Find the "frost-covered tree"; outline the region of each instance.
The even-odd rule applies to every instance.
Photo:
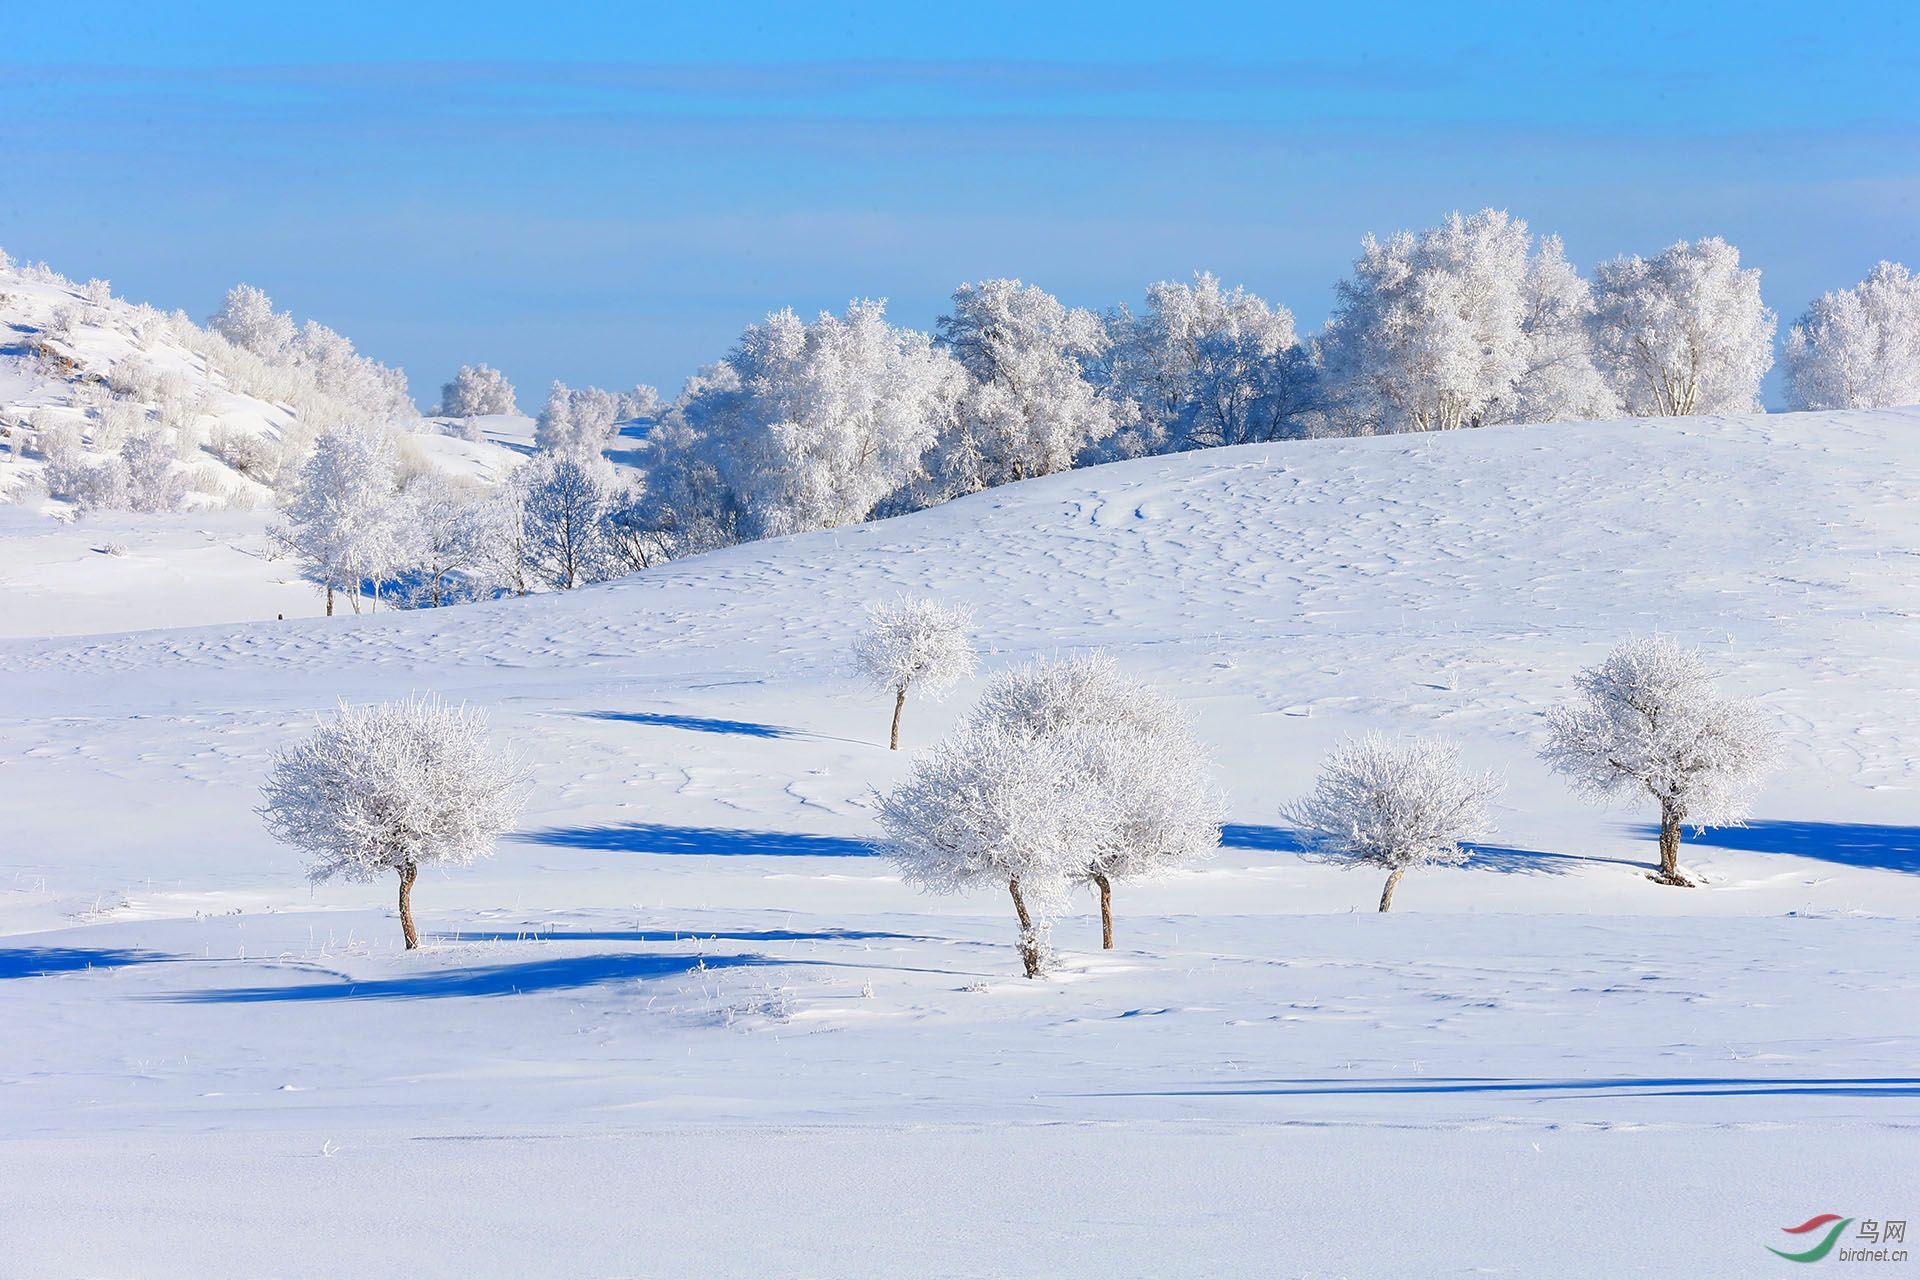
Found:
[[[855,639],[852,652],[856,672],[876,689],[895,696],[889,748],[897,750],[901,716],[910,688],[936,698],[973,671],[977,657],[970,636],[972,617],[966,605],[945,605],[935,600],[904,595],[892,602],[871,602],[866,605],[867,626]]]
[[[1854,289],[1828,293],[1811,305],[1790,330],[1784,345],[1788,407],[1798,410],[1851,409],[1920,404],[1920,279],[1899,264],[1883,261]]]
[[[1601,265],[1595,271],[1596,313],[1593,322],[1597,361],[1628,412],[1636,416],[1672,416],[1758,412],[1761,381],[1771,365],[1775,317],[1762,303],[1758,269],[1740,269],[1738,250],[1716,236],[1693,244],[1676,243],[1651,260],[1629,255]]]
[[[1549,238],[1536,252],[1525,222],[1487,208],[1467,218],[1457,213],[1418,235],[1402,231],[1383,243],[1368,235],[1351,278],[1338,284],[1336,308],[1319,343],[1319,365],[1339,430],[1359,434],[1448,429],[1514,420],[1523,415],[1577,416],[1589,411],[1595,390],[1584,328],[1586,301],[1556,239]]]
[[[440,413],[445,416],[465,418],[478,416],[518,414],[514,389],[504,374],[482,362],[478,365],[461,367],[453,380],[442,387]]]
[[[404,590],[403,602],[412,607],[440,607],[475,598],[482,584],[474,570],[487,556],[484,542],[495,534],[481,498],[471,487],[440,472],[427,472],[408,481],[399,498],[396,568]]]
[[[596,387],[572,389],[555,380],[545,404],[536,420],[535,444],[543,451],[597,454],[613,437],[620,402],[613,395]]]
[[[899,866],[904,882],[930,892],[951,893],[986,887],[1006,888],[1012,899],[1020,929],[1020,948],[1026,977],[1036,978],[1044,971],[1046,932],[1067,898],[1087,830],[1099,811],[1098,795],[1079,768],[1079,743],[1060,737],[1032,738],[985,722],[969,722],[913,761],[909,778],[880,799],[876,817],[887,838],[880,849]]]
[[[1090,790],[1093,812],[1085,820],[1065,874],[1070,882],[1092,886],[1099,896],[1104,949],[1113,947],[1112,883],[1151,878],[1211,855],[1218,845],[1225,797],[1213,779],[1213,763],[1184,708],[1149,685],[1125,674],[1111,658],[1098,652],[1036,661],[1004,671],[991,681],[974,713],[975,720],[1017,739],[1055,744]]]
[[[311,735],[276,754],[263,791],[261,814],[271,834],[309,856],[309,878],[317,884],[336,875],[364,883],[393,872],[399,875],[399,909],[407,950],[418,946],[410,895],[421,865],[467,865],[490,852],[497,838],[510,829],[525,800],[531,773],[523,764],[489,744],[483,712],[419,698],[367,707],[342,706]]]
[[[140,512],[171,512],[178,508],[185,493],[185,481],[175,467],[176,451],[159,430],[130,435],[121,446],[120,457],[126,469],[126,502],[129,509]]]
[[[356,613],[360,612],[360,584],[371,576],[377,584],[393,561],[396,548],[396,465],[392,442],[378,433],[348,430],[320,435],[313,453],[300,468],[296,494],[285,509],[285,522],[272,530],[277,540],[300,559],[308,576],[325,591],[327,616],[332,616],[336,590],[352,586],[350,600]]]
[[[208,318],[208,327],[238,347],[264,358],[278,357],[291,345],[295,336],[295,325],[290,313],[276,313],[268,295],[256,287],[243,283],[233,287],[226,296],[221,308]]]
[[[661,410],[660,396],[656,388],[647,384],[637,384],[631,391],[619,394],[616,398],[617,420],[654,419]]]
[[[1645,794],[1660,806],[1660,868],[1650,878],[1667,885],[1692,886],[1677,865],[1682,824],[1701,827],[1740,823],[1777,756],[1778,738],[1765,713],[1751,701],[1721,699],[1701,654],[1663,638],[1629,640],[1615,648],[1603,662],[1576,675],[1577,700],[1550,710],[1543,759],[1580,793],[1599,802]]]
[[[1289,429],[1292,417],[1308,405],[1312,367],[1297,339],[1291,313],[1237,287],[1228,292],[1211,273],[1196,273],[1193,285],[1166,280],[1148,287],[1145,311],[1136,318],[1122,307],[1110,316],[1108,325],[1113,345],[1106,361],[1113,394],[1138,404],[1141,451],[1222,446],[1275,439]]]
[[[1114,434],[1123,416],[1086,378],[1082,361],[1098,357],[1111,342],[1102,320],[1091,311],[1067,308],[1045,291],[1012,278],[961,285],[952,296],[953,311],[936,322],[940,342],[972,377],[957,430],[943,438],[936,466],[949,496],[1069,469],[1084,451]]]
[[[1394,891],[1406,871],[1426,864],[1455,865],[1468,857],[1460,842],[1490,833],[1489,805],[1503,790],[1503,783],[1491,773],[1475,775],[1460,767],[1458,746],[1443,738],[1395,739],[1371,732],[1360,739],[1341,742],[1327,755],[1313,792],[1282,811],[1310,852],[1352,865],[1371,865],[1388,871],[1378,910],[1390,911]]]
[[[824,313],[809,324],[785,310],[747,328],[725,361],[697,373],[675,409],[650,431],[643,451],[648,497],[658,528],[674,528],[688,549],[852,524],[868,518],[882,503],[919,482],[924,474],[922,459],[953,415],[965,382],[963,372],[923,334],[888,325],[883,302],[852,302],[843,318]]]
[[[607,579],[621,571],[610,542],[607,522],[617,497],[617,483],[612,466],[601,456],[543,453],[522,466],[514,477],[521,493],[526,558],[534,573],[555,589],[569,589]]]

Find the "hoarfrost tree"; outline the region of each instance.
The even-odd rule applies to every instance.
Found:
[[[695,375],[677,407],[648,436],[644,452],[649,503],[655,507],[657,528],[675,527],[690,549],[857,523],[924,478],[923,457],[952,418],[966,382],[961,369],[925,335],[887,324],[882,301],[851,302],[844,317],[823,313],[809,324],[787,309],[747,328],[726,360]]]
[[[1225,291],[1211,273],[1196,273],[1193,285],[1168,280],[1149,286],[1145,311],[1136,319],[1122,308],[1108,320],[1114,345],[1107,362],[1114,394],[1137,403],[1142,420],[1140,432],[1147,451],[1223,446],[1274,439],[1288,429],[1292,418],[1308,405],[1312,369],[1295,333],[1293,315],[1284,307],[1272,307],[1240,287]]]
[[[489,744],[484,713],[464,707],[449,707],[435,698],[416,699],[359,708],[343,705],[311,735],[275,755],[259,811],[272,835],[309,856],[309,878],[318,884],[337,875],[363,883],[394,872],[399,876],[399,909],[407,950],[418,946],[410,895],[421,865],[465,865],[490,852],[497,837],[509,830],[525,801],[530,774],[526,766]]]
[[[570,389],[556,380],[552,385],[547,402],[536,419],[535,443],[540,450],[570,453],[596,454],[612,439],[620,402],[612,395],[596,387]]]
[[[1337,306],[1319,343],[1320,369],[1339,429],[1355,434],[1440,430],[1514,420],[1519,415],[1579,416],[1588,411],[1596,389],[1584,329],[1586,303],[1556,239],[1550,238],[1536,253],[1525,222],[1487,208],[1467,218],[1457,213],[1419,235],[1402,231],[1383,243],[1368,235],[1351,278],[1337,284]]]
[[[1761,301],[1759,270],[1740,268],[1738,250],[1716,236],[1693,244],[1678,242],[1651,260],[1629,255],[1601,265],[1595,271],[1596,314],[1593,321],[1598,362],[1629,413],[1639,417],[1758,412],[1761,381],[1771,365],[1775,318]]]
[[[478,496],[470,487],[440,472],[429,472],[412,479],[400,493],[398,517],[400,524],[397,561],[406,589],[406,603],[414,607],[439,607],[475,598],[478,584],[472,570],[486,559],[485,541],[496,534]]]
[[[178,509],[185,494],[185,480],[175,467],[176,451],[161,431],[146,431],[130,435],[121,446],[120,457],[125,465],[127,478],[126,499],[129,509],[140,512],[170,512]]]
[[[970,638],[971,612],[963,605],[944,605],[932,599],[903,596],[891,603],[871,602],[866,605],[867,625],[853,645],[855,670],[875,688],[895,696],[889,748],[897,750],[901,716],[910,688],[936,698],[973,671],[977,657]]]
[[[513,479],[521,491],[525,559],[536,574],[556,589],[569,589],[607,579],[621,571],[609,535],[608,521],[617,497],[617,481],[611,464],[599,456],[543,453],[522,466]]]
[[[1394,739],[1372,732],[1359,739],[1342,742],[1327,755],[1313,792],[1282,811],[1310,851],[1352,865],[1372,865],[1388,871],[1378,910],[1389,912],[1396,887],[1406,871],[1427,864],[1451,865],[1464,861],[1467,855],[1460,842],[1482,836],[1491,830],[1488,806],[1504,787],[1493,773],[1474,775],[1460,767],[1458,746],[1443,738]]]
[[[1883,261],[1854,289],[1830,293],[1815,301],[1791,328],[1785,343],[1786,397],[1790,408],[1798,410],[1853,409],[1920,404],[1920,281],[1902,265]]]
[[[1682,824],[1701,827],[1740,823],[1777,755],[1777,736],[1764,713],[1752,702],[1719,698],[1702,656],[1663,638],[1629,640],[1614,649],[1604,662],[1575,676],[1579,699],[1549,712],[1549,739],[1541,757],[1580,793],[1599,801],[1645,794],[1660,806],[1660,868],[1650,877],[1663,884],[1691,887],[1677,865]]]
[[[1069,881],[1095,888],[1101,909],[1103,948],[1113,947],[1112,883],[1151,878],[1212,854],[1219,844],[1225,797],[1213,779],[1213,763],[1184,708],[1149,685],[1126,675],[1110,657],[1098,652],[1032,662],[1003,672],[990,683],[974,713],[976,720],[1019,740],[1055,744],[1090,789],[1094,810],[1070,853]]]
[[[1104,353],[1111,341],[1100,318],[1091,311],[1067,308],[1049,293],[1015,279],[998,279],[960,286],[952,296],[953,312],[937,321],[938,338],[972,378],[958,431],[943,440],[937,465],[950,496],[1069,469],[1083,451],[1113,435],[1125,416],[1087,380],[1082,363]]]
[[[510,415],[518,413],[514,389],[503,373],[483,363],[473,366],[463,366],[452,381],[443,385],[440,412],[445,416],[461,418],[494,415]]]
[[[269,295],[256,287],[242,283],[229,290],[221,308],[208,319],[208,326],[234,344],[260,357],[272,359],[281,355],[295,340],[295,326],[290,313],[276,313]]]
[[[880,799],[876,817],[887,838],[880,848],[899,866],[904,882],[930,892],[951,893],[986,887],[1004,888],[1012,898],[1020,930],[1020,949],[1026,977],[1040,977],[1046,962],[1046,932],[1066,900],[1086,829],[1094,822],[1100,806],[1093,787],[1077,766],[1081,753],[1076,742],[1054,737],[1035,739],[986,722],[970,721],[914,760],[909,778]]]
[[[396,553],[396,463],[391,441],[376,433],[348,430],[323,434],[299,473],[297,493],[285,509],[286,521],[270,532],[302,561],[307,575],[325,590],[327,616],[333,615],[335,590],[352,586],[351,603],[358,614],[361,583],[370,575],[378,581]]]

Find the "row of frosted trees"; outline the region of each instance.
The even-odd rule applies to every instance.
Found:
[[[1036,660],[997,673],[957,729],[913,761],[907,778],[878,800],[879,848],[897,863],[905,882],[938,894],[989,888],[1012,899],[1026,976],[1045,971],[1051,925],[1075,891],[1090,887],[1099,897],[1103,947],[1112,948],[1114,885],[1152,878],[1211,855],[1218,845],[1227,802],[1188,711],[1102,654]],[[512,825],[531,784],[525,764],[487,744],[484,716],[426,698],[376,707],[347,708],[274,758],[261,812],[273,834],[307,853],[311,879],[399,877],[401,920],[408,949],[418,945],[410,894],[422,864],[470,864]],[[1752,703],[1720,698],[1700,655],[1655,638],[1627,642],[1575,679],[1577,697],[1552,711],[1542,758],[1585,796],[1652,800],[1660,811],[1660,884],[1690,886],[1678,863],[1681,829],[1740,821],[1777,752],[1777,735]],[[1329,861],[1384,869],[1383,913],[1407,870],[1468,860],[1466,842],[1490,833],[1489,807],[1504,788],[1497,776],[1463,769],[1457,746],[1443,739],[1370,735],[1335,746],[1310,793],[1281,810],[1308,852]],[[869,607],[869,626],[855,647],[856,669],[893,698],[893,748],[909,692],[938,695],[974,668],[967,613],[930,600]]]

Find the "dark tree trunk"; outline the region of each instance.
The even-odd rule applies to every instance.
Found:
[[[1385,884],[1378,908],[1380,912],[1386,912],[1390,910],[1393,894],[1406,869],[1403,865],[1392,870]]]
[[[1099,891],[1103,939],[1103,949],[1113,949],[1113,931],[1111,907],[1111,886],[1109,878],[1103,873],[1095,872],[1092,877]]]
[[[1679,871],[1677,859],[1681,841],[1681,815],[1670,805],[1663,803],[1660,835],[1659,839],[1661,862],[1659,871],[1651,877],[1659,883],[1679,887],[1693,887],[1693,883]]]
[[[334,612],[334,589],[333,584],[329,581],[326,586],[326,616],[331,617]]]
[[[417,876],[417,864],[408,861],[400,870],[399,908],[405,941],[405,947],[409,950],[418,948],[419,943],[418,936],[412,916],[410,897],[412,887]]]
[[[890,738],[890,750],[897,750],[900,721],[906,698],[907,691],[905,687],[901,687],[897,691]]]
[[[1021,928],[1021,949],[1026,978],[1037,978],[1040,973],[1039,941],[1034,932],[1030,914],[1024,902],[1018,878],[1011,878],[1009,886]]]

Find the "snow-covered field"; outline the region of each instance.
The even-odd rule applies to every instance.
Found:
[[[1920,1222],[1920,984],[1912,960],[1920,887],[1920,410],[1527,427],[1230,449],[1107,466],[1007,487],[898,520],[731,549],[568,594],[409,614],[312,618],[317,599],[268,561],[218,567],[251,602],[194,629],[102,635],[86,598],[21,586],[35,531],[6,523],[0,841],[0,1272],[9,1275],[730,1275],[1767,1276],[1795,1270],[1766,1251],[1815,1214]],[[936,741],[995,669],[1034,655],[1097,646],[1195,708],[1233,802],[1221,856],[1188,876],[1117,891],[1117,949],[1101,953],[1092,908],[1056,928],[1057,972],[1022,980],[1008,902],[920,898],[867,851],[873,801],[911,758],[884,749],[890,707],[849,679],[845,651],[862,603],[906,588],[973,604],[987,658],[946,704],[908,703],[903,748]],[[520,832],[474,870],[423,879],[414,897],[427,945],[403,954],[391,884],[308,886],[253,813],[268,756],[332,705],[413,691],[486,705],[539,780]],[[1651,884],[1651,813],[1589,809],[1537,762],[1543,712],[1617,640],[1659,632],[1705,649],[1729,692],[1760,699],[1788,741],[1753,825],[1688,842],[1681,860],[1706,886],[1686,891]],[[1508,780],[1496,835],[1465,868],[1415,872],[1380,916],[1377,878],[1302,862],[1278,817],[1332,741],[1368,729],[1447,732]],[[209,543],[180,516],[142,586],[102,577],[101,593],[153,590]]]

